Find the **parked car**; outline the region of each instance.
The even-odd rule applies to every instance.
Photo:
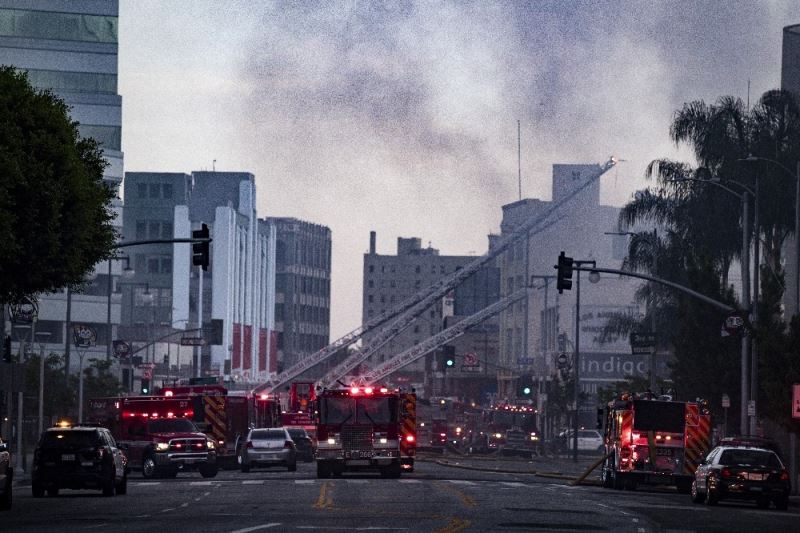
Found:
[[[699,503],[705,502],[709,505],[716,505],[719,501],[727,499],[746,500],[754,500],[759,508],[767,508],[772,501],[779,510],[787,510],[790,490],[790,476],[777,454],[771,450],[764,448],[733,446],[717,446],[697,468],[691,489],[692,502]]]
[[[279,428],[260,428],[250,429],[241,452],[241,471],[247,473],[252,468],[258,466],[286,466],[289,472],[296,471],[296,462],[297,452],[296,447],[286,427]]]
[[[315,450],[315,445],[313,439],[308,434],[304,428],[287,428],[292,440],[295,444],[297,451],[297,455],[302,458],[306,462],[311,462],[314,460]]]
[[[108,429],[99,427],[72,426],[49,428],[42,433],[34,453],[32,476],[32,493],[35,498],[43,497],[45,492],[50,496],[57,496],[60,489],[101,489],[104,496],[122,495],[127,493],[126,455],[118,446]]]
[[[593,429],[578,429],[577,446],[578,451],[604,451],[604,441],[603,436],[600,431]],[[574,430],[564,430],[559,435],[559,441],[564,450],[570,451],[573,450],[573,440]]]
[[[0,510],[7,510],[11,508],[12,502],[13,467],[11,465],[11,456],[8,444],[0,438]]]
[[[489,443],[489,436],[483,432],[474,435],[471,441],[468,445],[468,454],[486,454],[490,453],[491,449]]]

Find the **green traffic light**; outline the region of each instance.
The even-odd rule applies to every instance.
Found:
[[[449,367],[453,367],[454,365],[454,360],[452,359],[447,359],[446,361],[446,365]]]
[[[529,387],[525,387],[523,388],[523,392],[526,396],[527,395],[531,394],[531,388]]]

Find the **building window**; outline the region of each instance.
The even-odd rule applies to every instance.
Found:
[[[173,230],[172,223],[168,222],[162,222],[161,225],[160,238],[165,239],[171,239],[173,236]]]
[[[163,183],[162,186],[162,197],[166,199],[172,199],[173,195],[173,187],[171,183]]]
[[[56,40],[113,43],[118,43],[118,17],[108,16],[13,9],[0,8],[0,36],[48,39]]]
[[[371,294],[369,295],[368,296],[368,303],[372,303],[374,302],[374,298],[372,294]]]
[[[374,265],[369,265],[368,267],[368,271],[371,273],[375,272],[374,271]]]
[[[79,124],[79,132],[81,137],[94,139],[100,144],[102,148],[121,151],[121,128],[118,126],[98,125],[86,124]]]
[[[59,71],[49,70],[27,69],[28,78],[33,86],[40,89],[50,89],[56,91],[65,91],[96,93],[117,94],[117,76],[113,74],[82,72]]]
[[[153,199],[161,197],[160,196],[160,185],[156,183],[153,183],[149,184],[149,198]]]

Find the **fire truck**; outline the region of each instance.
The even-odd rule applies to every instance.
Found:
[[[193,407],[191,420],[196,424],[216,442],[218,461],[226,467],[234,466],[238,463],[240,455],[240,445],[251,427],[277,427],[281,425],[281,414],[279,401],[273,396],[266,394],[255,394],[245,391],[228,391],[223,385],[197,385],[166,387],[160,390],[160,396],[188,400]]]
[[[711,439],[711,418],[706,403],[702,401],[692,402],[674,401],[668,396],[657,397],[651,393],[633,394],[623,393],[605,407],[605,456],[601,476],[603,487],[635,489],[638,483],[676,485],[679,491],[688,493],[697,466],[710,449]]]
[[[415,420],[407,415],[413,411],[416,398],[396,390],[390,390],[385,387],[362,387],[355,386],[345,389],[325,389],[317,397],[317,426],[318,445],[316,454],[318,479],[338,475],[346,471],[378,471],[382,477],[400,477],[404,467],[412,470],[416,439]],[[415,446],[404,447],[403,442]]]
[[[163,477],[175,477],[179,471],[196,470],[204,477],[215,477],[218,471],[216,442],[198,429],[191,421],[195,412],[194,404],[187,398],[149,397],[115,397],[89,400],[88,421],[109,428],[116,441],[126,450],[129,466],[133,469],[141,470],[145,478]]]
[[[290,427],[304,428],[312,440],[316,441],[316,428],[313,413],[316,397],[315,383],[311,382],[298,382],[291,382],[286,408],[281,412],[280,417],[283,426]]]

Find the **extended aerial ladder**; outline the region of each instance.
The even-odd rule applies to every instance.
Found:
[[[531,291],[531,287],[524,287],[476,313],[462,320],[450,327],[373,368],[359,378],[358,385],[371,385],[381,381],[388,376],[465,333],[470,328],[499,313],[517,301],[523,298]]]
[[[389,325],[380,331],[362,349],[354,351],[338,365],[321,381],[324,386],[329,386],[345,376],[375,353],[406,328],[429,307],[446,295],[450,291],[505,251],[520,239],[529,235],[538,233],[551,225],[553,221],[548,219],[562,206],[616,165],[617,159],[613,157],[598,167],[597,174],[587,179],[585,183],[548,208],[540,215],[521,224],[509,235],[501,240],[488,252],[454,273],[410,297],[391,309],[359,327],[315,353],[303,359],[271,380],[255,388],[256,392],[272,392],[333,355],[356,342],[366,333],[375,329],[394,319]]]

